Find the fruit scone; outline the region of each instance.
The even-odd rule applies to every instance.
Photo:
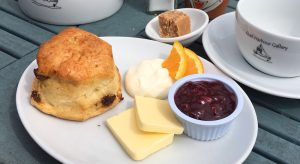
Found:
[[[95,35],[77,28],[67,28],[40,46],[37,56],[37,62],[38,68],[34,69],[35,78],[32,85],[31,104],[41,111],[59,118],[78,121],[83,121],[87,119],[101,114],[117,105],[123,99],[121,91],[121,79],[119,71],[114,62],[112,51],[112,46]]]

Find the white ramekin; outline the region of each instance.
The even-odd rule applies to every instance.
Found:
[[[232,80],[222,77],[218,75],[210,74],[196,74],[187,76],[175,82],[171,87],[169,91],[168,98],[169,103],[172,110],[175,114],[179,121],[183,124],[184,128],[184,133],[188,136],[194,139],[199,140],[205,141],[214,140],[224,136],[229,129],[232,122],[239,114],[242,110],[244,105],[244,99],[242,95],[241,90],[236,82]],[[179,110],[175,103],[174,96],[180,87],[187,82],[192,81],[203,81],[201,80],[210,81],[216,80],[225,84],[225,86],[230,90],[232,90],[236,97],[237,101],[237,105],[233,113],[226,117],[222,119],[217,120],[209,121],[198,120],[188,116]]]

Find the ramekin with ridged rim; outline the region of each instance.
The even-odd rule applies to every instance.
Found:
[[[175,82],[171,87],[168,94],[168,99],[171,109],[174,113],[178,119],[184,126],[184,133],[188,136],[194,139],[204,141],[216,140],[216,139],[220,138],[226,134],[230,128],[231,124],[238,115],[239,115],[243,108],[244,104],[244,99],[240,88],[236,82],[230,79],[223,77],[219,75],[209,74],[193,74],[195,75],[190,75],[183,78]],[[179,109],[175,103],[174,97],[177,91],[181,86],[187,82],[192,81],[203,81],[201,80],[212,81],[216,80],[225,84],[225,87],[233,92],[236,97],[237,103],[235,110],[231,114],[224,118],[218,120],[206,121],[195,119],[185,114]]]

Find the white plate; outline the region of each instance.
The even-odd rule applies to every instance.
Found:
[[[84,122],[75,122],[58,119],[40,112],[30,105],[31,84],[34,77],[33,73],[33,69],[37,67],[36,61],[33,61],[24,72],[19,82],[16,97],[16,101],[18,112],[22,122],[26,129],[35,141],[48,153],[63,163],[107,163],[111,164],[116,163],[130,163],[134,162],[126,153],[118,143],[110,132],[105,123],[106,119],[121,112],[132,106],[132,99],[123,89],[124,100],[115,108],[99,116]],[[243,92],[245,100],[245,106],[243,111],[234,122],[232,127],[226,136],[218,140],[209,142],[202,142],[191,139],[183,135],[175,137],[173,144],[141,161],[140,163],[204,163],[240,163],[244,161],[251,151],[256,140],[258,125],[255,111],[252,104],[246,94]],[[117,37],[103,37],[103,39],[109,42],[113,47],[113,52],[115,61],[123,77],[130,66],[134,65],[145,59],[162,58],[166,58],[171,49],[171,46],[163,43],[147,40],[135,38]],[[214,73],[226,76],[221,72],[212,64],[202,58],[207,73]]]
[[[269,94],[289,98],[293,98],[300,99],[300,77],[288,78],[282,78],[269,75],[259,71],[247,63],[240,52],[236,42],[235,35],[235,12],[231,12],[223,15],[215,19],[209,24],[207,28],[203,34],[203,45],[206,52],[209,57],[213,62],[218,67],[227,74],[236,80],[250,87]]]

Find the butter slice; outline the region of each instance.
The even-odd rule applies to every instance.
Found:
[[[151,133],[141,131],[136,124],[135,111],[133,108],[125,111],[117,115],[112,117],[107,120],[107,124],[109,128],[115,137],[126,151],[131,158],[135,160],[141,160],[153,153],[165,147],[173,142],[173,138],[174,134]]]
[[[168,101],[164,100],[161,100],[153,98],[139,96],[135,96],[135,102],[137,122],[139,128],[144,131],[150,132],[167,133],[182,134],[184,129],[180,122],[176,119],[176,117],[172,111],[171,110]]]

